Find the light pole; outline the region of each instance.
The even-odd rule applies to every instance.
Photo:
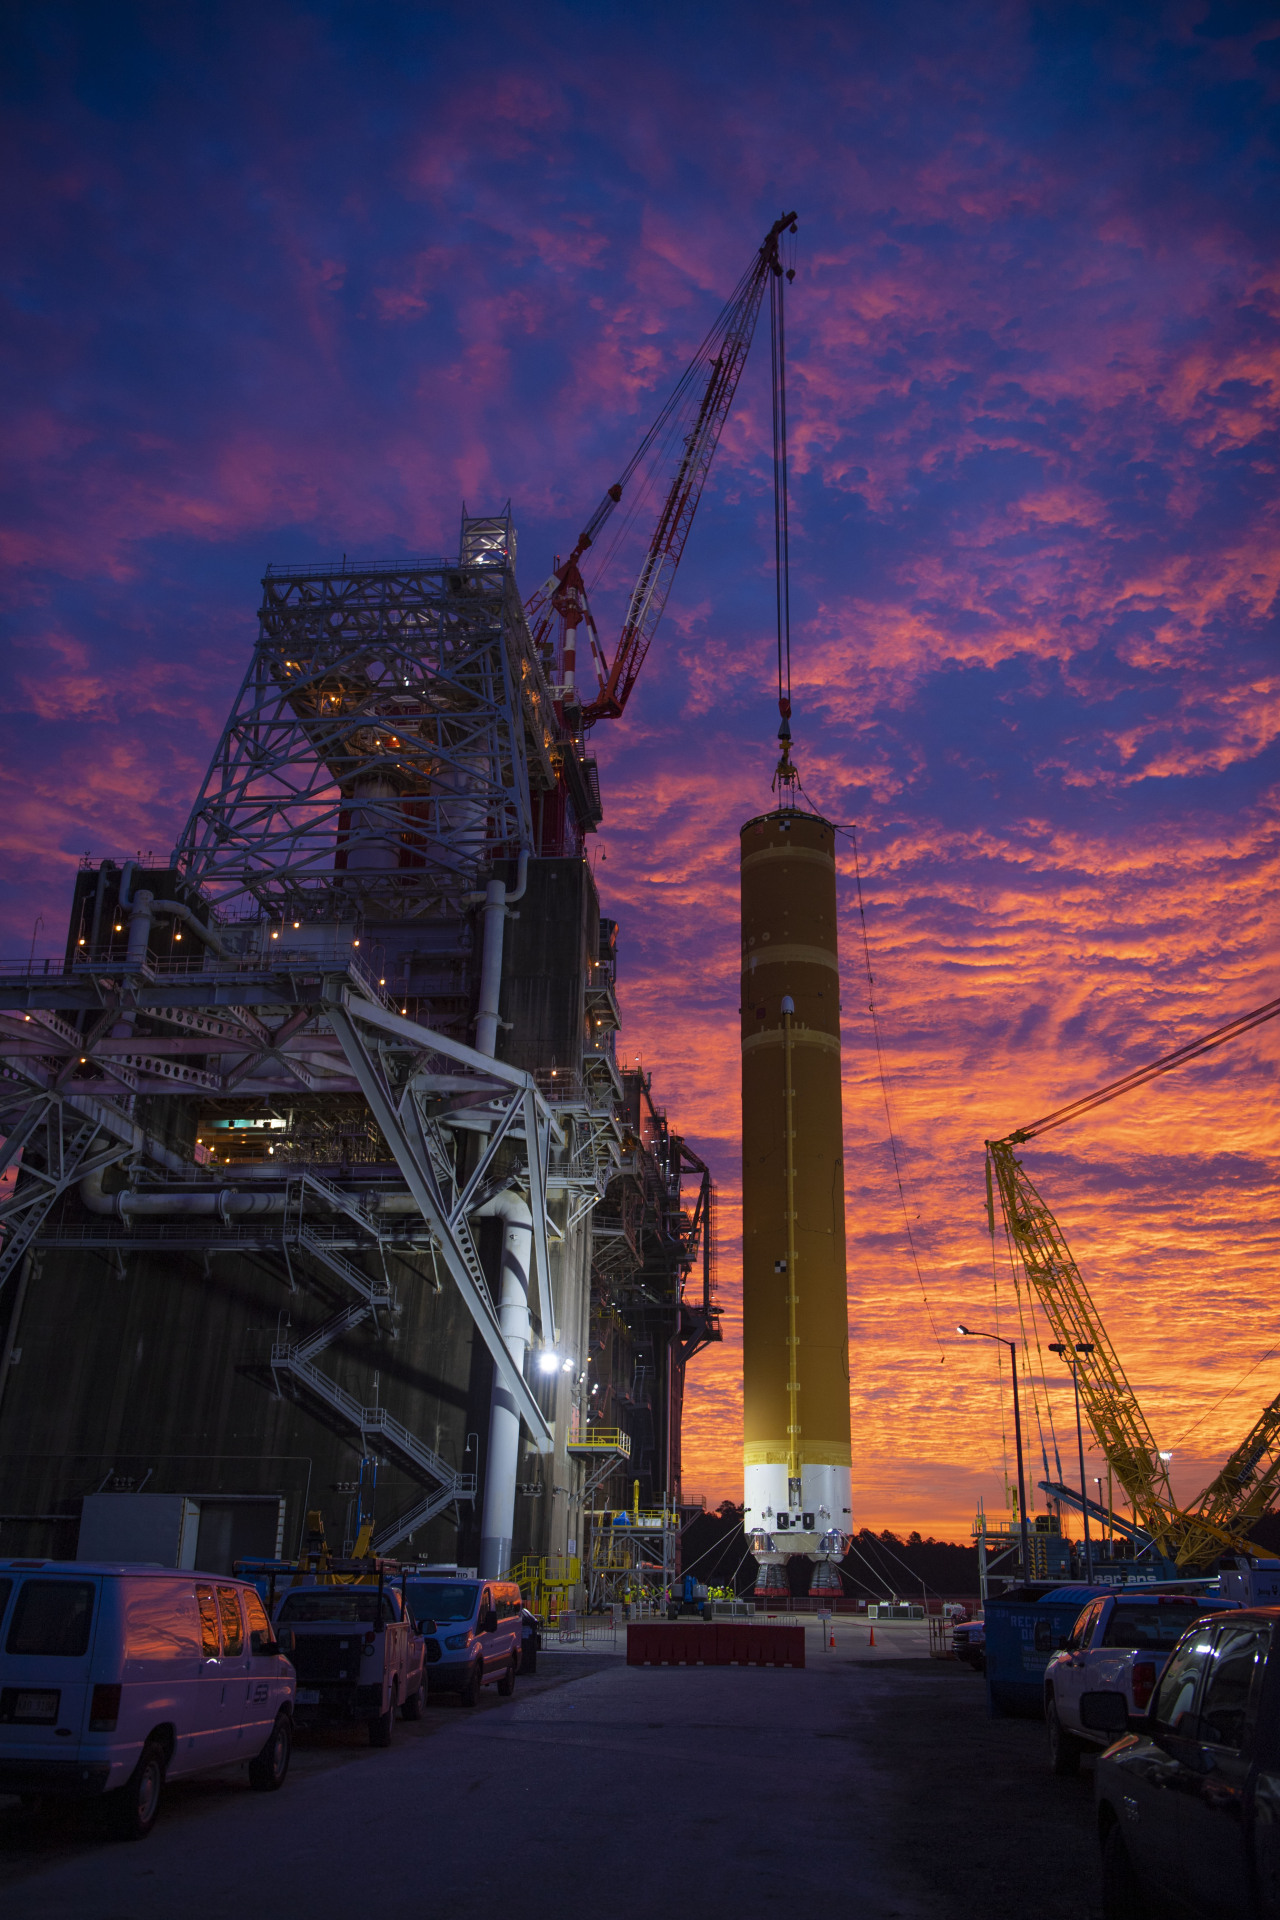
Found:
[[[1093,1566],[1084,1460],[1078,1372],[1075,1354],[1092,1354],[1095,1350],[1093,1343],[1075,1343],[1074,1351],[1062,1343],[1050,1343],[1049,1349],[1066,1359],[1071,1369],[1075,1399],[1079,1463],[1087,1584],[1093,1585]]]
[[[1028,1581],[1032,1578],[1019,1405],[1016,1371],[1016,1343],[1001,1336],[970,1329],[960,1323],[956,1329],[962,1336],[986,1338],[1008,1348],[1010,1353],[1019,1497],[1019,1512],[1023,1578]]]

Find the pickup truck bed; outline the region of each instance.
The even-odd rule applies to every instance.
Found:
[[[1103,1692],[1124,1695],[1130,1714],[1145,1714],[1173,1646],[1197,1619],[1232,1603],[1177,1594],[1158,1594],[1133,1589],[1095,1598],[1082,1610],[1064,1646],[1054,1653],[1045,1671],[1045,1715],[1048,1728],[1051,1767],[1058,1774],[1074,1774],[1085,1748],[1107,1746],[1109,1736],[1091,1731],[1081,1721],[1080,1702],[1084,1693]]]

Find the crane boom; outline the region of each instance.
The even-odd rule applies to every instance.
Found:
[[[779,245],[782,233],[796,230],[794,211],[777,220],[672,395],[617,482],[610,487],[566,560],[528,601],[526,611],[535,644],[546,645],[553,619],[565,622],[561,697],[566,716],[584,727],[622,714],[663,613],[704,486],[748,354],[767,283],[783,274]],[[598,538],[641,463],[680,410],[686,409],[700,389],[696,414],[684,440],[675,476],[668,488],[630,596],[611,664],[607,664],[590,609],[581,569],[582,557]],[[590,700],[579,702],[577,686],[577,628],[585,625],[596,669],[598,691]]]
[[[988,1183],[989,1226],[995,1232],[991,1185],[993,1175],[1010,1240],[1018,1255],[1034,1295],[1043,1308],[1056,1336],[1072,1353],[1080,1346],[1093,1347],[1078,1358],[1081,1399],[1092,1427],[1139,1520],[1153,1539],[1167,1549],[1178,1526],[1166,1465],[1058,1223],[1015,1156],[1010,1141],[989,1142]]]
[[[1173,1500],[1167,1468],[1059,1226],[1013,1149],[1046,1131],[1077,1118],[1280,1015],[1280,999],[1274,999],[997,1141],[987,1141],[987,1202],[989,1231],[995,1233],[994,1190],[998,1190],[1009,1242],[1060,1343],[1073,1355],[1083,1404],[1096,1439],[1152,1541],[1182,1567],[1207,1565],[1224,1547],[1255,1554],[1266,1551],[1248,1538],[1248,1526],[1270,1508],[1280,1488],[1280,1396],[1271,1402],[1193,1506],[1181,1511]]]
[[[1254,1521],[1269,1510],[1280,1484],[1280,1395],[1264,1409],[1252,1428],[1196,1501],[1191,1515],[1204,1521],[1206,1526],[1238,1537]]]

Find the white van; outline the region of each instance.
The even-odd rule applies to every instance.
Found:
[[[411,1571],[403,1584],[407,1600],[426,1637],[426,1671],[428,1691],[457,1691],[465,1706],[477,1706],[482,1685],[494,1682],[501,1697],[510,1698],[522,1663],[524,1614],[520,1587],[514,1582],[414,1575]]]
[[[270,1791],[282,1785],[290,1763],[295,1677],[255,1589],[243,1581],[147,1566],[0,1559],[0,1791],[25,1796],[107,1797],[114,1828],[124,1837],[143,1838],[154,1824],[164,1780],[244,1761],[253,1787]]]

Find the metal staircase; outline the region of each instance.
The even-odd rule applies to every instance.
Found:
[[[278,1342],[272,1348],[270,1365],[278,1390],[306,1406],[334,1431],[345,1436],[357,1435],[363,1451],[379,1450],[430,1490],[377,1539],[378,1550],[393,1544],[455,1501],[475,1497],[476,1475],[458,1473],[431,1448],[383,1407],[367,1407],[312,1364],[311,1356],[346,1328],[366,1316],[371,1309],[352,1305],[297,1343]]]

